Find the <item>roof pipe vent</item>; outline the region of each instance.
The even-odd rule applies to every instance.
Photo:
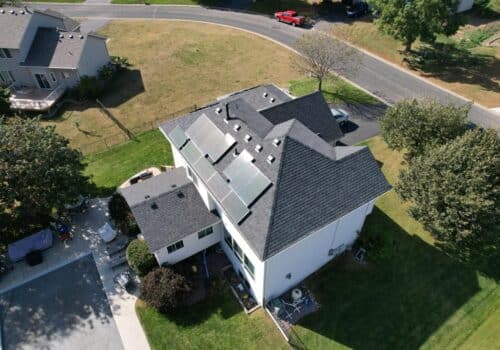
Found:
[[[266,161],[270,164],[274,162],[275,158],[274,156],[270,155],[268,155],[266,159]]]
[[[220,114],[222,112],[222,108],[218,107],[215,109],[215,113],[218,114]]]
[[[252,139],[252,136],[248,134],[246,134],[244,138],[245,141],[248,142]]]
[[[234,131],[239,131],[241,127],[239,124],[235,124],[233,127]]]
[[[22,15],[26,14],[25,13],[24,10],[21,10],[20,13]]]
[[[81,33],[79,36],[80,39],[84,39],[84,37]]]
[[[262,96],[263,96],[263,98],[269,97],[268,96],[268,92],[264,92]]]
[[[233,152],[233,156],[236,157],[240,154],[238,150],[237,149],[236,147]]]
[[[260,144],[257,144],[255,147],[255,151],[257,152],[261,152],[263,148]]]
[[[273,145],[277,147],[279,145],[280,145],[281,142],[282,141],[276,138],[273,140]]]
[[[64,36],[65,35],[61,34],[59,36],[60,39],[64,38]]]
[[[271,103],[274,103],[275,102],[275,98],[273,96],[270,100]]]
[[[0,10],[0,14],[4,14],[5,12],[5,10],[1,9]]]
[[[14,10],[10,10],[10,14],[15,14],[15,11]]]
[[[74,35],[73,37],[73,34],[69,34],[69,38],[72,39],[73,39]]]

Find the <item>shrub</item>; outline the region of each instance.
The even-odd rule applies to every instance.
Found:
[[[131,210],[128,205],[125,199],[122,195],[118,193],[114,193],[110,199],[108,203],[108,208],[110,216],[117,224],[127,223],[127,224],[133,220],[133,216]]]
[[[116,56],[111,56],[111,63],[119,70],[127,69],[127,68],[131,66],[131,65],[126,57]]]
[[[10,90],[6,87],[4,87],[0,85],[0,115],[10,115],[12,114],[12,110],[10,108],[10,103],[9,99],[10,95]]]
[[[174,310],[185,301],[187,295],[191,292],[192,288],[191,283],[183,276],[166,267],[160,267],[150,272],[142,279],[141,286],[141,298],[151,306],[164,313]]]
[[[112,63],[108,63],[108,64],[101,67],[98,72],[98,78],[101,80],[105,81],[111,79],[115,71],[114,66]]]
[[[136,239],[131,242],[128,246],[126,252],[126,256],[128,264],[135,273],[140,276],[144,276],[154,268],[158,265],[153,254],[150,253],[148,248],[145,242],[141,240]]]
[[[77,88],[78,94],[81,99],[93,99],[97,98],[102,94],[103,90],[102,85],[96,77],[83,76],[80,78],[80,82]]]

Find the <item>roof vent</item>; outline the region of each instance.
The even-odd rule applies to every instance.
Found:
[[[1,9],[0,10],[0,14],[4,14],[5,12],[5,10]]]
[[[263,98],[269,97],[268,96],[268,92],[264,92],[263,94]]]
[[[149,199],[150,197],[150,195],[146,195],[145,194],[144,199]]]
[[[14,10],[10,10],[10,14],[15,14],[15,11]]]
[[[251,135],[247,134],[246,134],[244,138],[245,141],[248,142],[252,139]]]
[[[23,9],[22,11],[21,9],[20,14],[24,15],[25,13]]]
[[[72,39],[73,39],[74,35],[73,37],[73,34],[69,34],[69,38]]]
[[[236,147],[233,152],[233,156],[236,157],[240,154],[238,150],[237,149]]]
[[[152,203],[151,205],[151,209],[155,210],[158,209],[158,205],[156,203]]]
[[[261,152],[263,148],[260,144],[257,144],[255,147],[255,151],[257,152]]]
[[[84,37],[81,33],[79,36],[80,39],[84,39]]]
[[[171,187],[171,188],[175,188],[178,186],[176,184],[172,184]]]
[[[266,161],[270,164],[274,162],[275,158],[274,156],[270,155],[268,155],[266,159]]]
[[[177,197],[180,198],[184,198],[185,197],[183,192],[179,192],[181,191],[177,192]]]
[[[275,98],[273,96],[270,100],[271,103],[274,103],[275,102]]]
[[[216,114],[220,114],[222,112],[222,108],[218,107],[215,109]]]
[[[235,124],[233,127],[234,131],[236,131],[240,130],[241,126],[239,124]]]
[[[64,38],[64,36],[65,35],[61,34],[59,36],[60,39]]]
[[[277,139],[276,137],[273,141],[273,145],[276,146],[278,146],[281,142],[281,140]]]

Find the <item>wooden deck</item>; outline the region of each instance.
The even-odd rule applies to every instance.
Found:
[[[54,89],[43,89],[31,87],[19,87],[21,88],[11,87],[11,95],[9,99],[12,109],[34,111],[45,111],[51,108],[56,103],[66,90],[65,85],[60,85]]]

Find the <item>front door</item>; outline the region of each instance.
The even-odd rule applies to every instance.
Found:
[[[34,75],[40,88],[45,89],[50,89],[51,87],[46,75],[44,74],[37,74],[39,73],[35,74]]]

